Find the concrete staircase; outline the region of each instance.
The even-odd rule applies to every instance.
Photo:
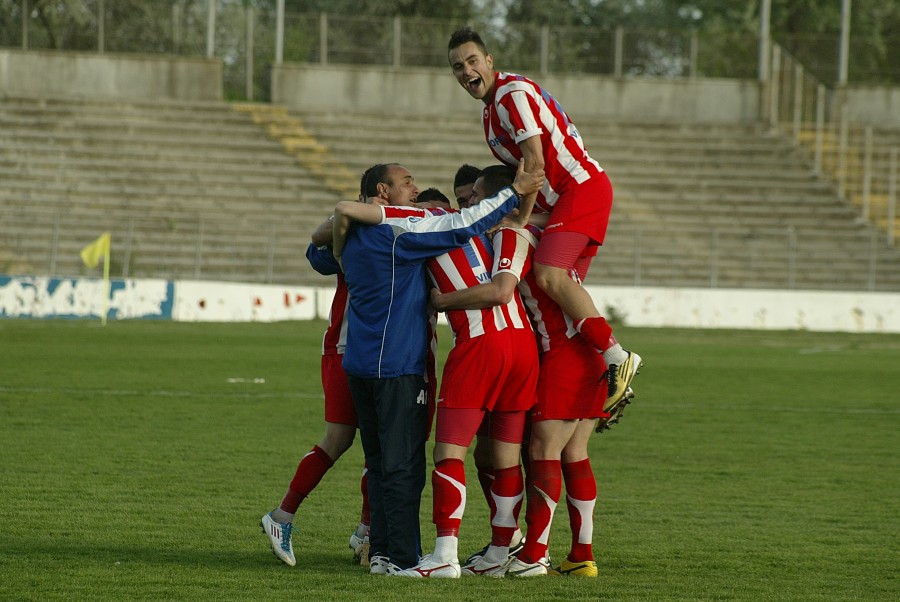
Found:
[[[282,145],[268,137],[262,125],[254,123],[250,113],[225,103],[114,103],[6,98],[0,101],[0,272],[69,275],[98,272],[83,267],[77,251],[104,230],[112,231],[112,276],[219,279],[239,281],[331,282],[314,274],[304,256],[310,233],[343,197],[284,151]]]
[[[328,284],[330,279],[313,274],[303,255],[310,234],[338,200],[356,198],[359,174],[373,163],[397,161],[410,168],[421,188],[436,186],[450,196],[454,172],[463,163],[484,166],[495,162],[482,139],[478,113],[441,118],[389,115],[303,113],[265,105],[162,103],[112,103],[7,98],[0,100],[0,273],[75,275],[100,271],[83,268],[77,251],[106,229],[113,232],[112,276],[218,279],[235,281]],[[587,280],[589,284],[884,290],[900,290],[900,253],[886,246],[883,233],[858,218],[858,209],[839,199],[830,183],[814,175],[808,158],[786,139],[753,126],[684,126],[668,124],[619,124],[579,119],[578,126],[592,154],[609,173],[617,195],[608,237]]]
[[[886,246],[884,233],[859,218],[858,210],[838,197],[832,183],[815,175],[806,155],[785,138],[751,126],[717,126],[697,127],[621,125],[587,123],[580,127],[586,139],[593,142],[594,153],[609,172],[618,193],[608,243],[601,252],[602,264],[621,277],[636,273],[642,282],[678,285],[737,287],[878,290],[900,290],[900,253]]]
[[[843,161],[840,128],[825,129],[821,134],[821,158],[822,170],[839,188],[843,182],[843,195],[870,221],[888,235],[892,234],[895,241],[900,241],[900,219],[890,220],[890,187],[891,153],[900,149],[900,131],[883,128],[871,128],[871,137],[868,142],[865,129],[861,127],[850,127],[846,133]],[[798,140],[812,161],[816,155],[818,140],[814,124],[800,129]]]
[[[608,236],[588,279],[588,284],[635,284],[669,286],[900,290],[900,253],[886,246],[884,234],[858,218],[858,210],[839,199],[831,183],[815,175],[805,154],[797,150],[790,141],[753,125],[621,124],[586,120],[576,122],[591,154],[609,173],[615,189],[615,203]],[[482,166],[496,162],[484,144],[477,113],[472,118],[451,116],[440,119],[409,116],[312,114],[300,115],[308,130],[354,173],[377,161],[397,161],[409,167],[421,186],[437,186],[450,195],[454,171],[462,162]]]

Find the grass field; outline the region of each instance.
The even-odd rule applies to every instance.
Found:
[[[591,454],[600,489],[594,542],[602,576],[594,581],[573,579],[414,581],[373,577],[351,562],[347,539],[358,518],[361,451],[358,441],[300,509],[294,543],[299,565],[292,569],[276,562],[257,526],[259,517],[278,503],[299,459],[321,436],[323,411],[318,371],[322,323],[204,325],[150,321],[110,323],[0,320],[0,596],[4,599],[316,600],[364,601],[491,600],[900,600],[900,437],[900,336],[765,332],[619,329],[620,339],[645,356],[645,368],[634,384],[638,396],[620,424],[592,441]],[[460,543],[463,555],[480,547],[489,539],[486,507],[470,469],[469,500]],[[569,530],[564,503],[555,520],[550,553],[559,560],[568,549]],[[429,485],[421,508],[425,551],[433,546]]]

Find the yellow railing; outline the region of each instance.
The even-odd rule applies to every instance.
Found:
[[[235,110],[248,113],[255,123],[265,128],[269,137],[281,143],[286,153],[295,157],[299,165],[307,169],[320,179],[330,189],[338,193],[347,200],[353,200],[357,198],[359,190],[358,177],[331,153],[329,149],[318,141],[313,133],[305,128],[301,119],[291,115],[285,107],[265,104],[243,103],[233,105]]]
[[[840,196],[858,207],[861,218],[870,222],[886,234],[888,245],[893,246],[900,237],[900,221],[897,216],[897,192],[898,150],[897,137],[892,138],[870,126],[854,125],[849,118],[847,104],[840,94],[827,88],[804,68],[802,64],[776,44],[772,44],[770,77],[761,100],[764,115],[772,128],[792,135],[797,145],[808,152],[813,161],[815,171],[833,181]]]

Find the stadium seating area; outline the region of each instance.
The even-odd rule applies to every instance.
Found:
[[[112,104],[99,102],[5,99],[0,104],[0,194],[3,251],[0,272],[76,275],[84,272],[77,250],[105,230],[113,231],[112,276],[219,279],[239,281],[303,282],[313,275],[304,255],[310,229],[326,217],[339,196],[295,161],[248,116],[225,103]]]
[[[438,118],[403,115],[306,114],[277,107],[215,103],[115,103],[7,98],[0,100],[0,273],[76,275],[86,273],[77,251],[106,229],[113,233],[112,276],[215,279],[236,281],[317,284],[331,282],[311,272],[303,255],[309,235],[338,199],[353,198],[359,173],[374,162],[397,161],[409,166],[421,187],[437,186],[450,196],[454,170],[463,162],[483,166],[493,161],[481,138],[476,104],[471,115]],[[587,282],[594,284],[879,290],[900,290],[900,253],[886,245],[884,233],[858,219],[858,210],[838,197],[831,183],[813,175],[810,159],[786,138],[754,125],[695,126],[596,122],[575,118],[593,156],[609,171],[617,193],[608,239]]]

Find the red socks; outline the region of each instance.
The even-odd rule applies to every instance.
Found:
[[[437,537],[450,536],[458,537],[459,530],[466,503],[466,482],[464,461],[456,459],[446,459],[436,464],[432,476],[433,498],[433,521],[437,528]]]
[[[318,484],[324,475],[334,464],[331,458],[318,446],[314,446],[312,450],[303,457],[298,465],[294,476],[290,484],[289,489],[280,505],[280,509],[291,514],[295,514],[300,504]]]
[[[562,486],[561,464],[559,460],[537,460],[531,462],[531,483],[529,491],[526,513],[527,532],[525,545],[519,557],[524,562],[533,563],[547,556],[550,528],[554,512],[560,498]]]
[[[520,466],[516,465],[512,467],[494,470],[494,480],[491,490],[491,495],[494,503],[491,509],[492,545],[499,546],[509,546],[513,535],[518,527],[518,517],[524,495],[524,482]]]
[[[593,560],[592,546],[593,526],[593,511],[595,506],[597,493],[596,482],[589,459],[585,459],[581,461],[562,465],[562,472],[564,477],[567,494],[567,504],[572,535],[571,549],[568,559],[573,562]]]
[[[574,325],[583,338],[593,347],[601,353],[605,351],[616,343],[611,328],[603,316],[584,318]]]

